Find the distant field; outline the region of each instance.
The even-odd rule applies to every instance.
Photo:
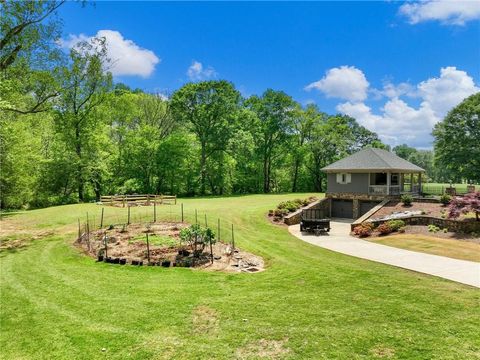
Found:
[[[425,193],[433,195],[439,195],[443,194],[446,188],[450,187],[450,183],[423,183],[422,185],[422,189]],[[456,191],[458,194],[462,194],[467,192],[467,184],[452,184],[452,187],[455,187]],[[480,192],[480,185],[476,185],[476,190]]]
[[[305,243],[289,234],[286,228],[269,223],[265,213],[281,201],[318,194],[280,195],[261,195],[200,199],[179,199],[179,206],[157,206],[159,219],[178,220],[183,202],[187,221],[192,222],[197,208],[199,221],[222,219],[222,238],[227,240],[230,233],[229,224],[234,223],[236,246],[264,257],[267,267],[265,271],[257,274],[232,274],[178,268],[138,267],[98,263],[80,253],[72,244],[76,236],[78,218],[90,217],[98,227],[101,207],[93,204],[68,205],[7,215],[1,222],[2,240],[25,242],[25,248],[0,252],[0,358],[5,359],[354,359],[394,358],[405,359],[479,359],[480,341],[478,334],[480,293],[477,289],[435,277],[339,254]],[[126,209],[105,207],[105,224],[126,222]],[[144,221],[151,218],[152,208],[132,208],[132,221]]]

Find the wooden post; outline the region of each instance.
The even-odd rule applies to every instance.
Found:
[[[181,220],[183,224],[184,221],[184,206],[182,202],[181,207]]]
[[[220,220],[218,217],[218,240],[219,242],[221,237],[220,236]]]
[[[174,200],[175,200],[174,204],[176,205],[177,203],[177,199],[176,194]]]
[[[87,245],[89,252],[90,250],[90,241],[89,228],[90,230],[88,219],[88,212],[87,214],[87,225],[86,223],[87,229]]]
[[[122,202],[122,207],[125,207],[126,203],[126,195],[123,195]]]
[[[235,250],[235,244],[234,233],[233,222],[231,227],[232,235],[231,233],[232,239],[232,254]]]
[[[196,210],[195,208],[195,223],[198,224],[198,223],[197,208]]]
[[[213,265],[214,260],[213,253],[213,248],[211,234],[209,236],[210,249],[211,255],[211,262]]]
[[[207,219],[207,215],[205,212],[205,226],[208,227]]]
[[[101,217],[100,228],[100,229],[103,228],[104,212],[104,208],[102,207]]]
[[[80,220],[78,217],[78,239],[82,238],[81,237],[81,229]]]
[[[156,202],[154,199],[154,224],[156,221]]]
[[[147,194],[147,205],[150,205],[150,194]]]
[[[146,236],[147,250],[147,256],[148,264],[150,264],[150,256],[149,241],[149,236],[147,232]]]
[[[108,256],[108,252],[107,254],[108,249],[107,240],[107,232],[105,229],[104,236],[104,244],[105,256],[105,260]]]
[[[130,206],[127,206],[128,210],[128,218],[127,225],[130,225],[130,214],[131,216],[130,211]]]
[[[114,202],[113,201],[113,195],[111,195],[110,198],[110,204],[112,207]]]

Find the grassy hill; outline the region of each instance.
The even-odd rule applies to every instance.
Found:
[[[335,253],[307,244],[291,236],[286,229],[269,223],[264,215],[280,201],[312,194],[290,195],[268,195],[182,200],[188,218],[191,222],[196,208],[201,220],[207,212],[209,222],[221,218],[225,225],[233,221],[237,246],[263,256],[267,261],[267,271],[254,274],[233,274],[206,272],[182,268],[136,267],[98,263],[82,255],[72,245],[77,229],[77,219],[88,215],[98,223],[101,207],[93,204],[71,205],[11,214],[4,217],[1,224],[4,241],[30,240],[24,248],[1,252],[1,271],[0,358],[7,359],[224,359],[238,358],[357,359],[377,358],[442,359],[480,359],[480,339],[478,335],[480,292],[476,289],[449,281]],[[120,223],[126,220],[126,209],[105,207],[105,223]],[[179,219],[180,205],[158,207],[158,218]],[[131,214],[136,222],[151,216],[151,208],[134,208]],[[226,225],[222,237],[228,236]]]

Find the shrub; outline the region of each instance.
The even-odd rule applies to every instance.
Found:
[[[358,225],[353,229],[354,234],[360,237],[367,237],[371,235],[372,231],[372,230],[370,227],[363,224],[359,225]]]
[[[392,228],[390,227],[388,223],[383,223],[377,227],[377,231],[382,235],[384,235],[388,234],[392,232]]]
[[[277,217],[282,217],[288,214],[288,210],[286,209],[278,209],[274,210],[274,216]]]
[[[406,229],[405,227],[400,227],[398,230],[399,233],[405,233]]]
[[[393,230],[391,231],[398,231],[400,228],[405,227],[405,222],[402,220],[391,220],[387,222],[388,226]]]
[[[428,224],[428,228],[427,226],[429,232],[431,232],[435,233],[441,230],[440,229],[438,226],[431,224],[429,226]]]
[[[440,198],[440,202],[445,206],[449,204],[451,200],[451,196],[447,194],[442,194]]]
[[[412,196],[408,194],[405,194],[401,196],[401,202],[402,202],[404,206],[410,206],[412,204],[413,200]]]
[[[270,217],[274,215],[274,210],[269,210],[268,215],[269,217],[270,215]]]

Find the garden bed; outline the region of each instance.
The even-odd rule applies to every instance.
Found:
[[[182,242],[180,238],[180,231],[189,226],[183,223],[169,222],[142,224],[133,224],[126,226],[118,226],[92,231],[88,234],[84,233],[77,239],[76,244],[86,254],[100,261],[122,265],[177,267],[192,267],[210,270],[216,270],[230,272],[257,272],[264,270],[264,263],[262,258],[236,248],[232,249],[230,244],[220,242],[212,243],[213,263],[209,245],[202,251],[198,250],[195,254],[192,248]],[[147,245],[147,233],[148,235],[148,248]],[[105,252],[105,242],[107,247]]]

